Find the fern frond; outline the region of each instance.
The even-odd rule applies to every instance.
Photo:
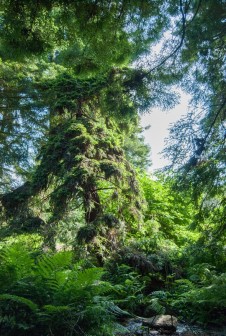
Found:
[[[54,267],[53,263],[51,261],[51,257],[47,255],[43,255],[38,261],[36,268],[36,272],[40,274],[43,278],[46,278],[51,277]]]
[[[52,277],[53,273],[60,270],[66,269],[71,266],[72,262],[72,252],[70,251],[65,251],[63,252],[59,252],[54,255],[42,255],[42,257],[38,260],[36,268],[36,272],[38,272],[42,277],[47,278]]]
[[[46,314],[59,314],[70,311],[73,309],[70,306],[66,305],[58,305],[60,306],[53,305],[46,305],[42,307],[44,308],[43,309]]]
[[[132,317],[132,315],[126,311],[118,307],[114,302],[110,301],[105,301],[105,307],[109,313],[110,313],[117,317],[117,318]]]
[[[94,267],[96,268],[88,268],[81,271],[75,274],[76,273],[72,274],[75,276],[74,281],[75,279],[75,284],[78,289],[81,288],[87,287],[93,285],[99,285],[101,277],[103,273],[103,272],[102,268],[98,268]]]
[[[1,294],[0,297],[0,302],[3,301],[11,301],[13,303],[17,303],[22,304],[29,308],[30,310],[34,312],[38,311],[38,306],[32,301],[26,298],[20,296],[9,294]]]
[[[165,308],[160,302],[158,298],[154,298],[149,301],[149,305],[148,308],[149,308],[155,312],[156,314],[161,315],[159,314],[164,314],[166,309]]]

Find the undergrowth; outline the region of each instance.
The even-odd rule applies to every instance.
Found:
[[[77,335],[102,336],[113,335],[113,330],[120,329],[116,322],[116,317],[120,310],[108,296],[112,289],[111,283],[101,280],[103,269],[95,267],[86,267],[84,261],[73,263],[72,252],[68,251],[51,254],[41,254],[33,253],[26,246],[19,244],[4,247],[1,252],[0,263],[0,286],[1,290],[0,299],[0,334],[4,336],[25,335],[33,336],[62,335]]]

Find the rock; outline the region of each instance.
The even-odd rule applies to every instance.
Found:
[[[176,330],[178,323],[177,318],[173,316],[169,315],[156,315],[156,316],[149,318],[143,319],[143,326],[147,326],[153,329],[162,329],[168,331],[172,331],[172,332],[176,331]]]

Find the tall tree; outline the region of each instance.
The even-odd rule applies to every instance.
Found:
[[[126,131],[125,125],[129,123],[135,127],[137,110],[147,107],[149,94],[144,75],[129,65],[137,56],[145,52],[150,42],[157,39],[163,26],[164,15],[159,15],[158,10],[164,2],[144,3],[140,1],[129,2],[89,1],[78,2],[58,1],[20,1],[2,2],[1,9],[2,28],[0,34],[4,76],[2,106],[6,108],[3,118],[3,130],[9,130],[2,144],[6,154],[9,139],[13,139],[15,144],[7,154],[5,164],[6,169],[11,166],[14,173],[18,173],[25,167],[25,163],[33,165],[33,169],[26,171],[25,183],[15,189],[2,195],[1,200],[4,216],[14,227],[28,229],[32,222],[39,227],[44,227],[46,243],[53,247],[57,222],[63,217],[70,204],[83,209],[86,226],[78,231],[78,239],[87,242],[93,240],[98,233],[111,234],[119,228],[121,222],[131,223],[132,219],[141,220],[140,210],[142,205],[135,173],[126,159],[122,148]],[[37,216],[39,212],[33,203],[44,192],[46,200],[46,211]],[[39,153],[35,164],[30,152]],[[16,151],[22,139],[26,147]],[[9,116],[14,118],[10,125],[5,122]],[[9,86],[12,95],[7,95]],[[12,79],[7,71],[14,75]],[[18,154],[13,158],[14,153]]]
[[[201,119],[194,112],[192,117],[199,118],[192,129],[191,123],[180,124],[173,129],[178,138],[171,148],[178,166],[182,167],[186,177],[190,176],[193,186],[210,175],[211,184],[205,184],[206,191],[210,190],[210,185],[221,189],[223,178],[224,105],[223,53],[221,51],[224,42],[223,33],[223,1],[193,1],[173,0],[169,2],[164,0],[154,1],[97,1],[85,0],[78,3],[64,0],[22,1],[1,1],[0,54],[3,60],[2,105],[2,143],[3,153],[10,153],[4,156],[3,174],[11,164],[14,173],[22,170],[23,162],[31,163],[30,151],[39,151],[39,159],[26,183],[14,192],[2,196],[2,202],[6,214],[10,215],[9,209],[24,209],[29,213],[27,206],[29,199],[49,187],[53,219],[47,218],[48,223],[54,223],[59,214],[60,205],[65,209],[70,199],[77,199],[83,202],[87,224],[96,221],[103,212],[101,204],[99,188],[99,177],[116,184],[118,190],[124,176],[127,191],[132,181],[135,186],[134,174],[127,164],[119,147],[124,143],[120,139],[120,134],[126,123],[135,124],[136,116],[138,112],[159,104],[169,107],[175,104],[178,96],[169,88],[176,84],[180,84],[194,95],[195,104],[203,107]],[[165,32],[167,41],[163,45],[160,57],[154,57],[151,48]],[[18,145],[23,137],[26,141],[27,148],[17,151]],[[195,153],[190,160],[187,155],[191,148]],[[172,30],[172,39],[168,38],[167,30]],[[16,75],[13,81],[7,68]],[[37,127],[35,133],[31,137],[31,128]],[[104,151],[101,133],[106,140]],[[16,165],[17,159],[21,159],[21,166]],[[13,175],[4,174],[5,180]],[[96,136],[100,126],[100,138]],[[8,151],[8,140],[12,141]],[[35,142],[40,139],[35,147]]]

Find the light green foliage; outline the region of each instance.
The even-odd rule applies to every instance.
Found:
[[[161,238],[172,239],[177,245],[184,244],[189,239],[193,238],[188,230],[188,226],[192,223],[194,211],[194,208],[189,198],[185,195],[181,195],[173,191],[169,183],[151,179],[148,175],[142,174],[140,178],[141,183],[147,205],[147,209],[145,215],[145,219],[146,223],[143,228],[143,234],[149,234],[152,238],[156,237],[156,239]]]
[[[30,234],[11,235],[5,236],[5,238],[2,234],[3,238],[2,241],[0,243],[0,250],[6,247],[7,246],[9,247],[16,244],[25,246],[28,250],[31,250],[38,251],[41,247],[43,241],[41,236],[39,234],[35,233],[32,234],[28,233]]]

